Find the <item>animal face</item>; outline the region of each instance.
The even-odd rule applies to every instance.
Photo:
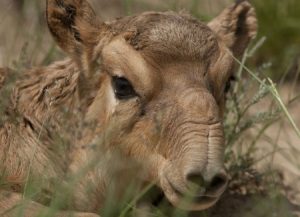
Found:
[[[96,133],[100,133],[113,122],[117,127],[123,127],[123,133],[119,136],[117,144],[124,155],[138,162],[143,167],[143,175],[139,175],[145,182],[156,182],[173,205],[190,210],[203,210],[214,204],[225,190],[227,183],[227,176],[223,166],[224,138],[222,123],[224,103],[224,90],[227,80],[231,76],[234,66],[232,55],[240,55],[256,32],[256,22],[254,10],[247,1],[241,1],[225,10],[216,18],[206,25],[188,15],[170,12],[162,13],[147,12],[137,16],[127,17],[108,23],[99,21],[86,0],[48,0],[47,9],[47,18],[50,31],[59,45],[78,65],[82,72],[83,81],[89,81],[95,73],[101,73],[100,87],[87,111],[86,118],[97,123]],[[191,199],[189,203],[183,205],[182,200],[188,195]]]

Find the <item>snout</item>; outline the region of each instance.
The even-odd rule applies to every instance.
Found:
[[[208,208],[215,204],[227,188],[228,177],[223,167],[224,149],[224,137],[221,123],[217,123],[209,126],[199,125],[192,130],[186,133],[182,133],[181,147],[180,154],[174,156],[161,174],[161,186],[167,198],[173,205],[186,210],[203,210]]]
[[[175,206],[185,210],[193,211],[197,211],[206,209],[214,205],[219,199],[226,189],[228,181],[228,177],[225,171],[223,170],[218,171],[217,173],[210,177],[205,176],[201,171],[197,172],[187,173],[185,177],[180,178],[180,171],[176,171],[173,167],[169,172],[164,173],[161,178],[161,186],[166,196],[171,203]]]

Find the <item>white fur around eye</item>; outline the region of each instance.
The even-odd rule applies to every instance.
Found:
[[[116,99],[114,91],[112,87],[107,91],[107,107],[108,113],[109,111],[112,115],[115,112],[116,108],[116,107],[119,103],[120,102]]]

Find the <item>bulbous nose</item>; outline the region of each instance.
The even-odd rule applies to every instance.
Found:
[[[216,174],[211,178],[210,179],[206,179],[200,172],[192,172],[187,174],[186,177],[187,182],[191,184],[189,185],[192,186],[192,190],[196,197],[206,196],[209,197],[219,197],[225,190],[227,186],[228,181],[228,177],[226,173],[222,171]]]

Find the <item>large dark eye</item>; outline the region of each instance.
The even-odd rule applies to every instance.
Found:
[[[120,100],[124,100],[132,98],[136,96],[138,96],[137,95],[131,84],[126,78],[122,77],[113,76],[112,79],[112,84],[116,98]]]

